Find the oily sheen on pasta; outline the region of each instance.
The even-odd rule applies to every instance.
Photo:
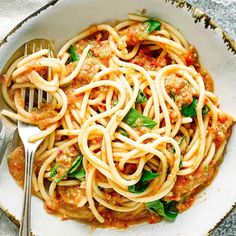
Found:
[[[5,76],[2,92],[7,103],[13,111],[3,110],[2,114],[16,120],[38,125],[43,132],[30,138],[31,143],[43,137],[45,139],[37,151],[34,164],[33,183],[34,193],[45,201],[45,209],[50,213],[59,214],[63,219],[74,218],[101,227],[109,227],[124,228],[132,224],[144,222],[155,223],[163,219],[173,222],[179,213],[190,207],[197,193],[210,183],[217,171],[233,124],[233,118],[219,109],[218,97],[213,93],[213,81],[205,69],[200,65],[196,49],[172,26],[164,21],[142,16],[129,15],[129,19],[112,26],[105,24],[92,25],[67,42],[60,50],[56,58],[52,57],[48,49],[43,49],[25,57],[20,58],[12,64]],[[9,157],[9,169],[12,175],[19,183],[23,185],[24,161],[24,153],[23,146],[19,146]],[[39,104],[41,108],[26,112],[22,94],[31,92],[39,93],[46,98],[44,92],[50,95],[46,103]]]

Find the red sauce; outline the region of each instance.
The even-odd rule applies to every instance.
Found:
[[[8,164],[10,173],[20,186],[23,186],[24,180],[24,171],[25,167],[24,158],[24,149],[22,145],[18,147],[17,147],[10,156],[8,160]]]
[[[105,223],[101,224],[97,221],[89,208],[88,204],[78,209],[78,205],[85,194],[86,186],[82,181],[81,186],[57,186],[55,195],[45,202],[45,208],[48,213],[60,215],[64,219],[73,218],[100,227],[115,227],[120,229],[126,228],[130,225],[145,222],[152,224],[160,221],[163,219],[146,208],[145,203],[140,210],[127,213],[113,211],[96,202],[96,207],[98,211],[105,219]],[[100,70],[99,66],[103,64],[107,66],[113,53],[109,47],[108,42],[103,41],[108,37],[100,32],[94,34],[87,39],[81,40],[75,44],[75,49],[80,57],[84,49],[89,44],[91,47],[91,57],[87,57],[79,73],[69,86],[64,90],[68,98],[68,103],[70,107],[77,101],[81,101],[82,96],[74,96],[71,91],[86,84],[89,84],[96,74]],[[184,211],[192,205],[196,197],[197,193],[210,184],[217,172],[218,164],[210,163],[207,168],[199,168],[190,175],[182,176],[178,176],[175,184],[169,195],[164,198],[165,200],[178,202],[177,207],[180,212]],[[170,75],[166,80],[165,85],[168,95],[174,94],[176,104],[181,108],[183,104],[191,104],[195,92],[191,86],[183,79],[175,75]],[[154,52],[146,47],[141,46],[136,56],[130,62],[134,63],[141,66],[150,71],[157,71],[161,68],[171,63],[171,58],[163,53],[162,57],[158,52]],[[23,146],[20,146],[10,155],[8,163],[10,172],[14,179],[23,187],[24,177],[24,151]],[[211,78],[207,72],[200,65],[195,47],[190,47],[184,57],[187,66],[194,66],[203,77],[206,89],[213,92],[213,83]],[[217,127],[214,131],[214,140],[217,149],[220,144],[229,137],[231,131],[232,119],[227,115],[223,113],[219,115]],[[126,43],[130,48],[142,42],[147,36],[146,23],[137,23],[126,29],[127,33],[127,38]],[[61,151],[57,161],[59,167],[56,177],[60,177],[65,171],[69,169],[78,154],[77,149],[73,148],[65,152]],[[37,111],[33,112],[33,118],[36,124],[45,127],[49,124],[44,119],[53,117],[58,114],[50,104],[46,104]],[[119,206],[127,199],[114,191],[109,189],[101,189],[109,203]],[[137,167],[136,164],[126,164],[124,170],[124,174],[133,174]],[[98,135],[89,140],[89,145],[102,145],[102,136]],[[72,62],[67,64],[66,69],[68,76],[74,69],[77,62]],[[34,166],[35,173],[37,176],[42,163],[35,161]],[[91,99],[97,97],[101,91],[100,88],[92,91]],[[105,104],[102,103],[97,106],[97,110],[101,112],[106,109]],[[101,173],[96,173],[95,178],[101,180],[105,178]],[[176,115],[174,112],[170,114],[171,122],[175,122]],[[141,128],[137,131],[142,134],[146,133],[147,128]],[[43,75],[46,71],[43,68],[40,73]],[[193,128],[192,125],[186,125],[186,128]],[[96,30],[96,25],[91,31]],[[165,47],[164,43],[159,45]],[[5,78],[0,78],[3,82]],[[47,179],[45,183],[47,186]]]
[[[80,40],[80,41],[76,43],[75,47],[76,51],[80,56],[87,45],[90,45],[90,49],[91,53],[90,55],[91,57],[99,59],[100,62],[106,66],[110,65],[109,64],[109,61],[113,54],[112,50],[111,49],[107,40],[103,40],[103,34],[99,33],[95,33],[97,34],[94,34],[87,39]]]
[[[151,71],[155,71],[171,63],[171,60],[168,55],[166,55],[163,57],[154,57],[154,56],[152,51],[146,47],[141,47],[138,52],[137,54],[130,62],[138,65],[143,67],[147,70]]]
[[[214,82],[212,78],[208,72],[203,68],[199,62],[199,59],[197,51],[193,46],[190,46],[185,55],[184,56],[186,65],[189,66],[194,66],[196,70],[200,73],[203,79],[205,86],[206,90],[213,92],[214,92]]]
[[[200,65],[199,63],[197,50],[192,46],[191,45],[185,55],[185,57],[186,65],[189,66],[199,67]]]
[[[144,40],[148,35],[147,30],[146,32],[147,26],[147,25],[143,23],[137,23],[130,26],[127,31],[127,38],[126,42],[128,46],[134,46]]]
[[[72,85],[65,89],[64,90],[65,93],[67,97],[68,107],[71,108],[69,107],[73,108],[75,107],[75,103],[80,102],[82,102],[83,96],[83,94],[78,95],[76,96],[74,95],[74,91],[73,87],[74,83],[72,83]],[[74,87],[76,88],[80,87],[78,86]]]
[[[51,124],[49,119],[55,117],[58,113],[52,105],[53,104],[47,103],[42,103],[39,109],[36,110],[31,112],[32,116],[32,121],[42,129],[44,129],[50,125]]]
[[[214,131],[214,141],[216,144],[216,148],[218,148],[221,144],[224,141],[228,138],[231,132],[231,128],[233,121],[232,123],[232,118],[228,115],[222,112],[218,116],[218,121],[216,129]]]
[[[193,86],[186,81],[186,80],[181,77],[178,77],[178,76],[174,74],[171,74],[167,76],[165,82],[165,87],[168,94],[172,97],[179,108],[180,110],[182,107],[182,105],[188,105],[192,103],[195,92]]]
[[[139,211],[130,212],[128,213],[116,212],[106,208],[98,203],[96,203],[97,210],[105,218],[105,223],[102,224],[98,222],[90,210],[87,203],[84,207],[78,208],[77,204],[81,201],[80,194],[85,195],[85,188],[79,188],[79,186],[57,186],[56,191],[56,195],[45,202],[45,208],[48,213],[58,215],[64,220],[70,218],[79,220],[85,223],[99,227],[115,227],[121,229],[126,228],[131,225],[146,222],[151,224],[156,223],[162,220],[162,218],[149,210],[143,204],[143,208]],[[217,168],[219,163],[217,164],[210,163],[207,168],[199,168],[191,174],[186,176],[178,176],[175,184],[171,192],[171,196],[163,198],[168,201],[178,201],[177,207],[180,212],[187,210],[193,203],[197,195],[200,191],[211,183],[217,172]],[[23,187],[24,169],[24,151],[23,146],[20,146],[10,155],[8,163],[10,172],[14,179]],[[108,202],[118,205],[127,200],[126,199],[114,191],[103,189],[105,195]],[[132,173],[135,169],[133,164],[127,164],[124,171],[128,174]],[[97,174],[96,177],[102,180],[104,178],[101,174]],[[40,163],[35,162],[34,169],[38,169],[38,164]],[[62,164],[68,164],[62,161]],[[75,154],[70,152],[72,156]]]
[[[82,86],[88,84],[98,72],[99,70],[100,61],[97,58],[93,57],[91,58],[87,58],[83,64],[78,75],[76,76],[75,80],[79,82],[81,87]]]

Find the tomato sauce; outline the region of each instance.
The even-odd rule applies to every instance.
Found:
[[[147,209],[144,203],[140,209],[135,211],[126,213],[113,211],[96,202],[95,203],[97,210],[105,218],[105,223],[101,224],[96,220],[87,203],[82,207],[78,207],[84,197],[86,197],[86,185],[83,181],[81,185],[69,186],[61,186],[57,185],[55,195],[49,198],[45,203],[45,208],[48,213],[59,215],[63,219],[73,218],[94,226],[105,227],[114,227],[122,229],[134,224],[145,222],[152,224],[161,221],[162,217]],[[75,79],[64,90],[68,98],[69,107],[77,101],[81,101],[82,97],[73,95],[72,91],[76,88],[90,83],[103,65],[107,66],[113,54],[107,41],[103,41],[105,36],[99,32],[91,36],[87,39],[81,40],[74,45],[76,52],[80,57],[87,44],[91,46],[90,52]],[[174,186],[168,195],[163,199],[167,201],[177,201],[177,208],[182,212],[191,207],[198,193],[203,189],[210,184],[217,172],[219,163],[211,163],[205,168],[200,167],[190,175],[182,176],[178,176]],[[165,85],[167,93],[172,96],[179,109],[184,105],[191,104],[196,92],[193,87],[182,78],[175,75],[170,75],[166,78]],[[171,64],[172,60],[167,54],[160,55],[158,51],[151,51],[148,47],[140,46],[138,53],[130,62],[141,66],[150,71],[156,71],[165,66]],[[8,162],[9,170],[14,179],[22,186],[24,182],[24,151],[23,146],[18,146],[10,156]],[[214,91],[214,84],[209,74],[200,65],[197,52],[194,47],[190,47],[184,56],[184,59],[187,66],[194,66],[198,72],[202,75],[207,90]],[[223,141],[229,137],[232,125],[232,119],[227,115],[223,113],[219,115],[216,129],[212,131],[214,135],[214,141],[217,149]],[[137,44],[141,43],[147,36],[147,25],[144,23],[138,23],[130,26],[127,30],[127,36],[126,43],[131,48]],[[65,171],[69,169],[78,154],[77,150],[73,149],[67,153],[62,151],[56,161],[60,164],[56,177],[59,178]],[[44,119],[54,117],[58,113],[47,104],[32,113],[35,123],[45,128],[48,124],[43,122]],[[109,189],[101,188],[108,202],[118,206],[128,200],[113,190]],[[124,170],[124,174],[131,174],[135,172],[136,168],[136,164],[126,164]],[[67,76],[73,71],[78,62],[69,62],[66,66]],[[95,136],[89,142],[90,145],[102,145],[102,137]],[[34,166],[35,173],[37,176],[42,163],[35,161]],[[101,91],[98,89],[93,91],[92,98],[96,98]],[[106,109],[105,104],[100,104],[97,108],[100,112]],[[174,124],[177,115],[173,113],[169,116]],[[104,180],[104,175],[97,173],[95,178]],[[147,128],[142,128],[139,132],[145,134]],[[0,80],[5,83],[5,79],[1,76]],[[49,181],[45,180],[45,185],[49,185]]]
[[[147,70],[152,71],[156,71],[161,68],[171,63],[171,60],[169,56],[167,55],[158,57],[154,57],[153,52],[149,49],[146,47],[140,47],[140,48],[137,54],[130,62],[138,65],[143,67]]]

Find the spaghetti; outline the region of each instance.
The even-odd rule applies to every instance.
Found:
[[[14,119],[37,125],[42,129],[41,133],[30,138],[31,143],[43,137],[45,139],[36,154],[34,168],[33,180],[34,192],[45,201],[46,208],[49,212],[59,214],[66,218],[77,218],[101,226],[126,227],[131,224],[146,221],[154,223],[163,219],[174,220],[178,213],[183,211],[191,205],[196,194],[213,179],[225,148],[233,122],[232,117],[219,109],[217,96],[213,93],[213,83],[210,76],[200,65],[196,51],[174,27],[163,21],[136,15],[129,15],[129,20],[123,21],[112,27],[106,24],[93,25],[70,40],[62,47],[56,58],[51,58],[47,49],[43,49],[24,58],[20,58],[12,64],[5,77],[2,92],[7,103],[15,112],[3,110],[2,114]],[[37,110],[26,113],[21,93],[38,89],[50,94],[50,100]],[[21,145],[14,151],[9,160],[10,171],[15,178],[22,183],[23,161],[23,149]],[[47,77],[49,68],[52,72],[51,79]]]

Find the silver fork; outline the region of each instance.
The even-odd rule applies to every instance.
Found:
[[[32,181],[32,177],[34,157],[37,149],[42,142],[43,138],[31,144],[28,140],[32,136],[40,133],[41,131],[37,126],[18,121],[18,129],[19,135],[23,143],[25,151],[25,166],[24,189],[24,195],[23,206],[19,236],[29,236],[31,233],[31,199]],[[34,107],[34,101],[35,93],[34,89],[30,89],[29,93],[28,106],[28,112],[31,112]],[[42,90],[38,90],[37,107],[43,102],[43,97]],[[21,93],[25,105],[27,102],[26,90],[22,88]],[[29,47],[26,42],[25,47],[25,57],[28,55]],[[31,50],[33,54],[36,50],[36,44],[32,44]],[[51,101],[50,100],[50,96],[47,92],[47,102]],[[49,68],[48,73],[51,73],[51,70]],[[43,44],[38,47],[41,49]],[[52,54],[49,52],[49,56]],[[26,110],[26,105],[25,108]]]

